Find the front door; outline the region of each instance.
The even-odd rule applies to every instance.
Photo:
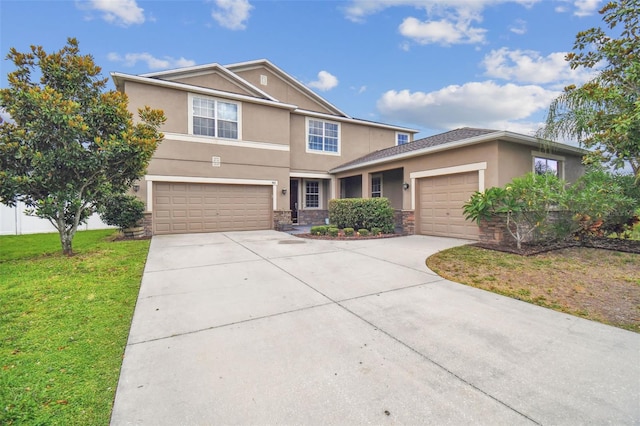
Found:
[[[298,224],[298,186],[299,180],[290,180],[290,201],[291,219],[293,224]]]

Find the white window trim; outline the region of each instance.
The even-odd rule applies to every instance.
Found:
[[[307,153],[323,155],[341,156],[341,134],[342,128],[341,123],[334,121],[328,120],[321,118],[309,117],[305,117],[305,148]],[[338,126],[338,131],[337,152],[333,152],[321,150],[314,150],[309,148],[309,120],[320,121],[326,123],[334,124]]]
[[[395,134],[395,145],[397,146],[399,145],[398,140],[398,136],[401,135],[406,135],[407,137],[407,143],[411,142],[411,135],[408,133],[404,132],[400,132],[396,131]]]
[[[242,141],[242,103],[233,100],[192,93],[188,93],[188,134],[195,137],[225,141]],[[237,106],[238,122],[237,120],[238,128],[238,135],[237,139],[229,138],[214,137],[203,135],[194,135],[193,130],[193,98],[203,98],[221,102],[234,104]]]
[[[316,179],[302,179],[302,203],[304,210],[323,210],[323,181]],[[307,182],[318,182],[318,207],[311,207],[307,206],[306,194],[306,186]]]
[[[564,179],[565,173],[565,167],[566,157],[547,153],[538,151],[532,151],[531,154],[532,155],[531,162],[532,164],[531,171],[535,173],[535,159],[538,158],[554,160],[558,162],[559,167],[558,174],[560,179]]]
[[[147,192],[146,197],[147,203],[147,212],[153,212],[153,182],[197,183],[224,184],[247,185],[255,185],[272,186],[272,201],[274,208],[277,206],[278,185],[278,181],[271,180],[251,179],[214,178],[201,177],[183,176],[151,175],[146,175],[144,178],[146,182],[146,188]]]
[[[384,196],[383,189],[383,175],[380,173],[374,173],[376,174],[371,174],[370,179],[369,192],[370,198],[374,198],[373,195],[373,179],[375,178],[379,178],[380,180],[380,198]]]

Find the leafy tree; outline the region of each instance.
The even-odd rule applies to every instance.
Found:
[[[9,87],[0,90],[0,106],[8,112],[13,120],[0,124],[0,203],[12,206],[18,201],[25,202],[32,214],[48,219],[59,232],[63,253],[73,255],[72,240],[77,229],[109,195],[126,192],[133,181],[142,177],[151,158],[163,136],[159,130],[165,119],[162,111],[146,107],[139,110],[139,120],[134,124],[132,115],[128,112],[126,95],[116,91],[105,91],[107,80],[100,77],[101,69],[95,65],[92,56],[80,54],[77,39],[69,38],[66,46],[56,53],[47,54],[41,46],[32,46],[30,52],[22,53],[12,48],[6,58],[15,63],[16,70],[8,74]]]
[[[640,183],[640,43],[639,33],[640,0],[619,0],[607,4],[600,10],[603,20],[612,32],[618,25],[622,27],[618,38],[613,38],[601,28],[592,28],[577,34],[573,49],[566,57],[572,69],[583,67],[589,69],[599,70],[595,78],[579,87],[570,84],[550,105],[545,126],[538,134],[547,140],[560,137],[575,138],[585,147],[593,150],[586,158],[587,162],[601,162],[612,165],[616,169],[624,168],[627,161],[631,166],[636,179],[636,184]]]
[[[502,214],[505,220],[506,229],[516,242],[519,250],[522,243],[533,236],[535,232],[539,234],[546,232],[549,225],[550,211],[558,205],[564,193],[564,182],[552,173],[529,173],[521,177],[515,178],[503,188],[493,187],[481,192],[475,192],[463,207],[464,219],[476,221],[487,220],[497,214]]]
[[[592,236],[603,236],[612,233],[623,235],[628,227],[627,223],[632,226],[635,221],[634,209],[640,204],[640,198],[634,198],[627,193],[633,186],[625,188],[623,184],[628,176],[615,175],[594,164],[589,170],[567,189],[565,198],[563,202],[563,207],[572,213],[572,232],[580,238]]]

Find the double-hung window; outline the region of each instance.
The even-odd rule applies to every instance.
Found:
[[[307,121],[307,150],[331,153],[339,153],[340,129],[340,125],[337,123],[308,118]]]
[[[409,142],[409,135],[410,134],[397,132],[396,135],[396,145],[401,145],[405,144]]]
[[[305,183],[305,208],[320,208],[320,190],[319,181],[315,181],[307,180]]]
[[[382,197],[382,177],[379,175],[374,175],[371,179],[371,197],[374,198],[378,198]]]
[[[192,108],[192,131],[194,135],[199,135],[229,139],[238,139],[239,119],[239,107],[237,103],[219,100],[212,98],[196,96],[191,96]]]

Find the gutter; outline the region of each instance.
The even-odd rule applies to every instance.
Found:
[[[496,140],[505,139],[516,143],[538,147],[543,144],[543,140],[535,137],[523,135],[507,131],[499,131],[454,142],[437,145],[386,157],[346,166],[340,166],[329,171],[333,174],[353,170],[366,167],[423,155],[481,143]],[[550,151],[562,151],[584,155],[588,152],[587,150],[556,142],[550,141]]]
[[[280,108],[292,111],[298,109],[297,105],[290,104],[264,99],[212,89],[203,88],[186,84],[146,77],[137,76],[115,72],[110,73],[110,74],[115,83],[117,88],[121,88],[121,83],[125,81],[129,81],[162,87],[171,88],[188,92],[202,94],[230,99]]]

